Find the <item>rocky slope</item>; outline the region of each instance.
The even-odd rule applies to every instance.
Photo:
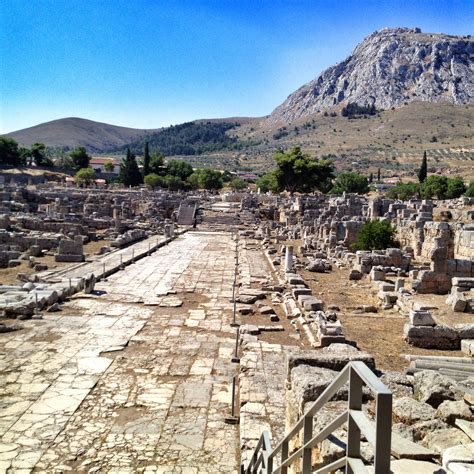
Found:
[[[298,89],[273,111],[269,119],[272,123],[289,122],[321,111],[339,107],[350,102],[362,105],[374,105],[378,109],[387,109],[401,106],[408,102],[415,101],[442,102],[454,104],[474,104],[474,39],[469,36],[456,36],[422,33],[418,28],[414,29],[401,28],[391,29],[386,28],[372,34],[356,47],[348,58],[324,71],[317,78]]]

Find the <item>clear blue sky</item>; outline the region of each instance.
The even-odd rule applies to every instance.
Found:
[[[152,128],[202,118],[267,115],[292,92],[327,67],[345,58],[362,39],[375,30],[387,26],[419,26],[423,31],[462,34],[474,34],[474,0],[396,0],[390,1],[312,0],[232,0],[196,1],[122,0],[0,0],[0,134],[62,117],[73,116],[138,128]]]

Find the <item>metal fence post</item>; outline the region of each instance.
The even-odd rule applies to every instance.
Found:
[[[362,388],[363,384],[362,380],[355,370],[351,367],[349,375],[349,391],[348,410],[361,410],[362,406]],[[360,458],[360,444],[361,432],[356,422],[352,418],[349,411],[348,415],[347,446],[347,457]],[[346,472],[349,474],[353,474],[353,470],[348,462],[346,464]]]
[[[313,431],[313,416],[305,416],[303,430],[303,444],[307,443],[312,439]],[[302,470],[302,474],[311,474],[312,470],[312,464],[311,459],[312,449],[310,448],[303,449]]]
[[[380,474],[390,472],[391,444],[392,403],[392,393],[378,393],[376,399],[376,429],[375,433],[376,437],[375,446],[374,470],[375,474]]]
[[[288,470],[287,466],[283,466],[282,464],[287,460],[289,452],[289,442],[290,441],[286,440],[282,443],[281,452],[281,471],[280,469],[281,474],[287,474]]]
[[[231,361],[235,363],[239,363],[240,361],[239,354],[239,349],[240,331],[240,327],[237,327],[236,334],[235,347],[234,351],[234,355]]]

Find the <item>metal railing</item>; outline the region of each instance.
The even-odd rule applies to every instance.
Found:
[[[298,472],[305,474],[314,473],[328,473],[345,467],[346,473],[355,474],[368,472],[362,460],[360,447],[362,433],[368,442],[374,446],[374,474],[385,474],[390,472],[392,403],[392,393],[373,373],[362,361],[353,361],[346,366],[277,445],[272,450],[268,431],[263,431],[247,467],[242,466],[241,471],[246,474],[287,474],[289,466],[302,458]],[[346,448],[345,456],[315,471],[312,470],[312,448],[325,439],[346,422],[348,423]],[[326,403],[330,401],[342,386],[349,381],[348,408],[315,435],[313,433],[313,419]],[[374,393],[376,401],[375,421],[370,420],[362,410],[363,388],[364,384]],[[303,438],[302,446],[289,455],[289,445],[291,440],[302,431]]]

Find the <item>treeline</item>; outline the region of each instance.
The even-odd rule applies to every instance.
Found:
[[[474,197],[474,180],[467,187],[462,179],[458,177],[452,178],[439,175],[430,175],[421,183],[412,182],[406,183],[400,183],[387,191],[387,198],[405,200],[416,198],[429,199],[454,199],[463,196],[470,197]]]
[[[148,142],[150,149],[158,151],[165,156],[186,155],[198,155],[218,151],[236,149],[240,149],[246,144],[235,137],[229,136],[226,132],[240,125],[235,122],[207,122],[203,123],[189,122],[169,127],[149,135],[129,145],[130,150],[135,153],[140,153],[144,146],[145,142]]]
[[[5,136],[0,136],[0,165],[9,166],[32,166],[68,169],[79,169],[88,166],[91,158],[84,147],[79,146],[69,151],[62,149],[46,147],[44,143],[34,143],[29,147],[21,146],[12,138]]]
[[[350,118],[357,116],[364,115],[376,115],[377,111],[374,104],[370,105],[360,105],[356,103],[348,103],[347,106],[343,107],[341,114],[342,116]]]
[[[30,166],[34,164],[38,166],[50,167],[54,166],[53,160],[47,151],[46,146],[42,143],[35,143],[30,147],[21,146],[12,138],[5,136],[0,136],[0,165],[17,166]]]

